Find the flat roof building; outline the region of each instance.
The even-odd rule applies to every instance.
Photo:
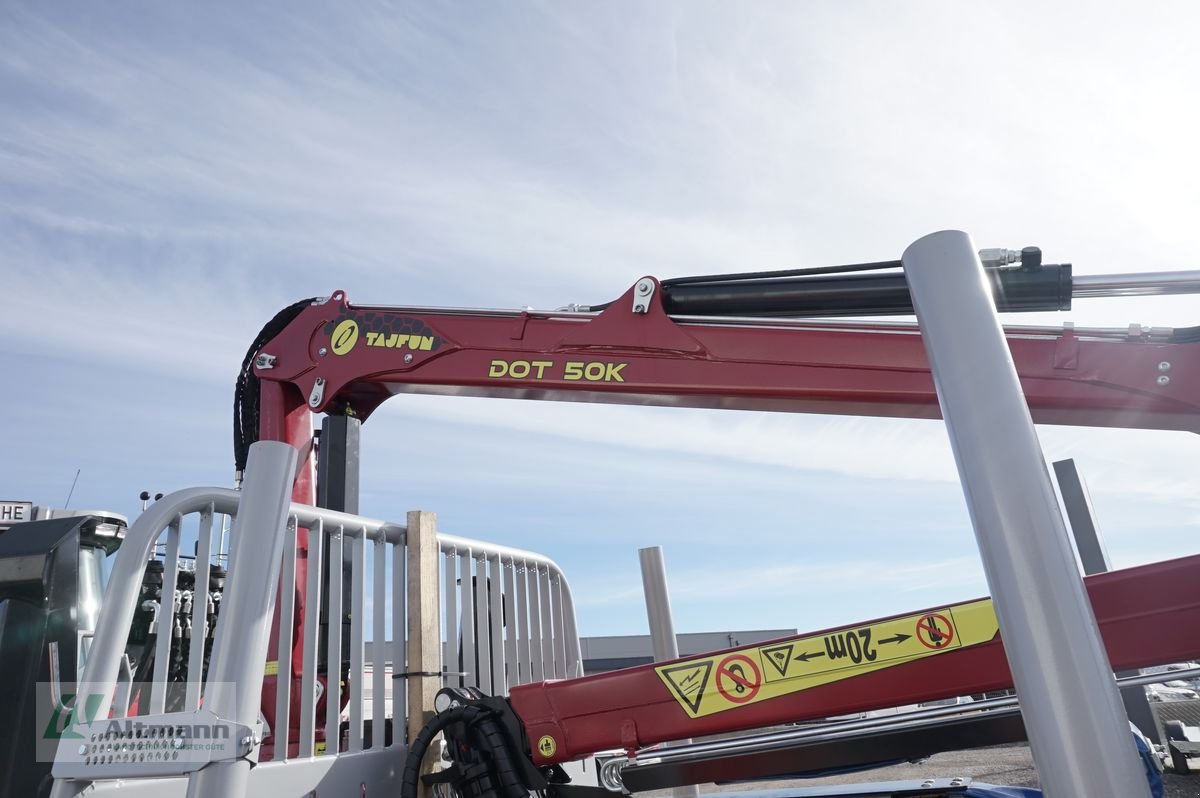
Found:
[[[653,661],[651,639],[649,635],[581,637],[581,651],[584,662],[585,674],[589,675],[646,664]],[[766,629],[676,634],[680,656],[689,656],[741,646],[752,645],[797,634],[797,629]]]

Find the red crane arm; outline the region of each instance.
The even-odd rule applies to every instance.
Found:
[[[527,684],[511,688],[510,701],[530,740],[553,739],[550,755],[533,746],[534,762],[565,761],[598,751],[622,748],[631,750],[660,742],[756,728],[1008,688],[1013,684],[990,601],[976,600],[724,651],[569,680]],[[1112,665],[1118,671],[1200,657],[1200,638],[1177,632],[1200,623],[1200,555],[1086,577],[1085,583]]]
[[[632,288],[600,313],[415,309],[351,305],[342,291],[305,309],[262,349],[255,373],[263,381],[261,437],[306,446],[308,437],[294,441],[287,430],[301,430],[295,418],[305,410],[335,412],[347,408],[364,421],[386,398],[399,392],[917,418],[939,418],[938,400],[917,325],[875,323],[669,317],[652,293],[642,313],[634,310],[637,292]],[[1010,347],[1034,420],[1039,423],[1200,431],[1200,341],[1162,331],[1136,328],[1126,331],[1047,328],[1006,328]]]
[[[386,399],[399,392],[913,418],[939,418],[938,399],[919,328],[911,324],[669,316],[663,308],[659,281],[646,277],[599,313],[471,310],[353,306],[342,291],[303,309],[259,351],[254,374],[260,379],[259,438],[287,441],[308,453],[312,412],[351,413],[364,420]],[[913,701],[1005,686],[1011,683],[995,631],[959,650],[928,658],[965,608],[949,607],[789,641],[778,651],[732,652],[670,665],[670,672],[648,667],[599,677],[514,689],[511,701],[532,739],[551,738],[550,755],[534,753],[539,764],[610,746],[623,747],[878,706],[881,698]],[[1200,338],[1193,330],[1099,330],[1006,327],[1007,341],[1035,423],[1200,431]],[[1196,620],[1195,573],[1197,558],[1090,579],[1089,586],[1114,665],[1123,668],[1198,652],[1191,643],[1182,648],[1165,645],[1166,635],[1144,641],[1143,627]],[[804,690],[769,695],[767,668],[787,669],[801,643],[814,645],[835,633],[846,633],[847,651],[878,652],[882,640],[913,649],[893,667],[809,687],[807,670],[797,677]],[[1166,584],[1173,609],[1140,626],[1139,597],[1160,596]],[[312,481],[298,480],[294,499],[312,504]],[[875,643],[860,636],[870,627]]]

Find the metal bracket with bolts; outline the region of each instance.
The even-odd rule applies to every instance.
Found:
[[[653,279],[648,277],[644,277],[635,284],[632,309],[635,314],[645,314],[649,312],[650,303],[655,291],[655,283]]]
[[[316,408],[322,403],[324,394],[325,384],[325,379],[322,377],[317,377],[315,381],[308,400],[310,407]]]

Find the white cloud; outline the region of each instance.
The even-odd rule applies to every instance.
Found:
[[[1192,4],[1053,6],[1016,2],[1000,7],[818,3],[734,7],[620,3],[585,7],[473,8],[469,23],[460,8],[213,10],[174,6],[90,20],[48,7],[13,9],[0,33],[0,87],[10,111],[0,118],[0,271],[7,300],[0,318],[0,356],[106,367],[129,412],[159,424],[155,440],[129,445],[129,461],[152,462],[162,448],[185,452],[197,422],[179,424],[154,403],[163,383],[229,387],[253,333],[285,303],[343,288],[358,303],[551,307],[613,299],[643,273],[664,276],[893,258],[913,239],[935,228],[968,228],[981,246],[1041,244],[1050,260],[1073,260],[1081,274],[1194,267],[1200,157],[1193,143],[1200,112],[1188,101],[1200,58],[1189,33],[1199,20]],[[899,494],[916,485],[952,486],[956,473],[943,428],[935,423],[405,397],[388,404],[365,433],[390,446],[402,442],[405,422],[437,421],[467,442],[481,429],[521,435],[528,459],[572,446],[580,468],[624,462],[647,480],[665,468],[685,470],[697,480],[767,479],[780,489],[817,474],[886,482]],[[1183,434],[1041,429],[1048,457],[1075,456],[1088,478],[1101,516],[1194,527],[1196,438]],[[1187,297],[1080,303],[1070,317],[1080,324],[1196,325],[1195,299]],[[49,473],[68,440],[19,451],[27,474]],[[17,405],[11,424],[51,429],[44,408]],[[223,404],[205,438],[228,436]],[[909,503],[896,514],[919,519],[923,508]]]

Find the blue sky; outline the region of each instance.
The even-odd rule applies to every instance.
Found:
[[[80,468],[73,504],[137,514],[136,493],[230,482],[232,385],[245,348],[268,317],[297,299],[345,289],[354,303],[550,308],[612,299],[645,273],[662,277],[895,258],[914,239],[939,228],[967,229],[981,246],[1041,245],[1050,261],[1070,261],[1084,274],[1196,267],[1195,220],[1200,214],[1200,114],[1192,100],[1200,62],[1191,34],[1200,22],[1194,4],[753,3],[552,3],[338,4],[146,4],[9,4],[0,9],[0,160],[0,369],[7,398],[0,476],[3,497],[60,505]],[[664,545],[679,630],[824,626],[932,605],[987,592],[941,423],[411,397],[395,398],[364,426],[363,513],[397,520],[413,508],[435,509],[445,530],[546,552],[571,575],[584,635],[645,631],[636,548]],[[1195,435],[1042,428],[1048,458],[1074,456],[1087,476],[1110,551],[1119,566],[1196,553],[1200,519]],[[1080,302],[1069,315],[1007,318],[1013,322],[1196,325],[1195,298]]]

